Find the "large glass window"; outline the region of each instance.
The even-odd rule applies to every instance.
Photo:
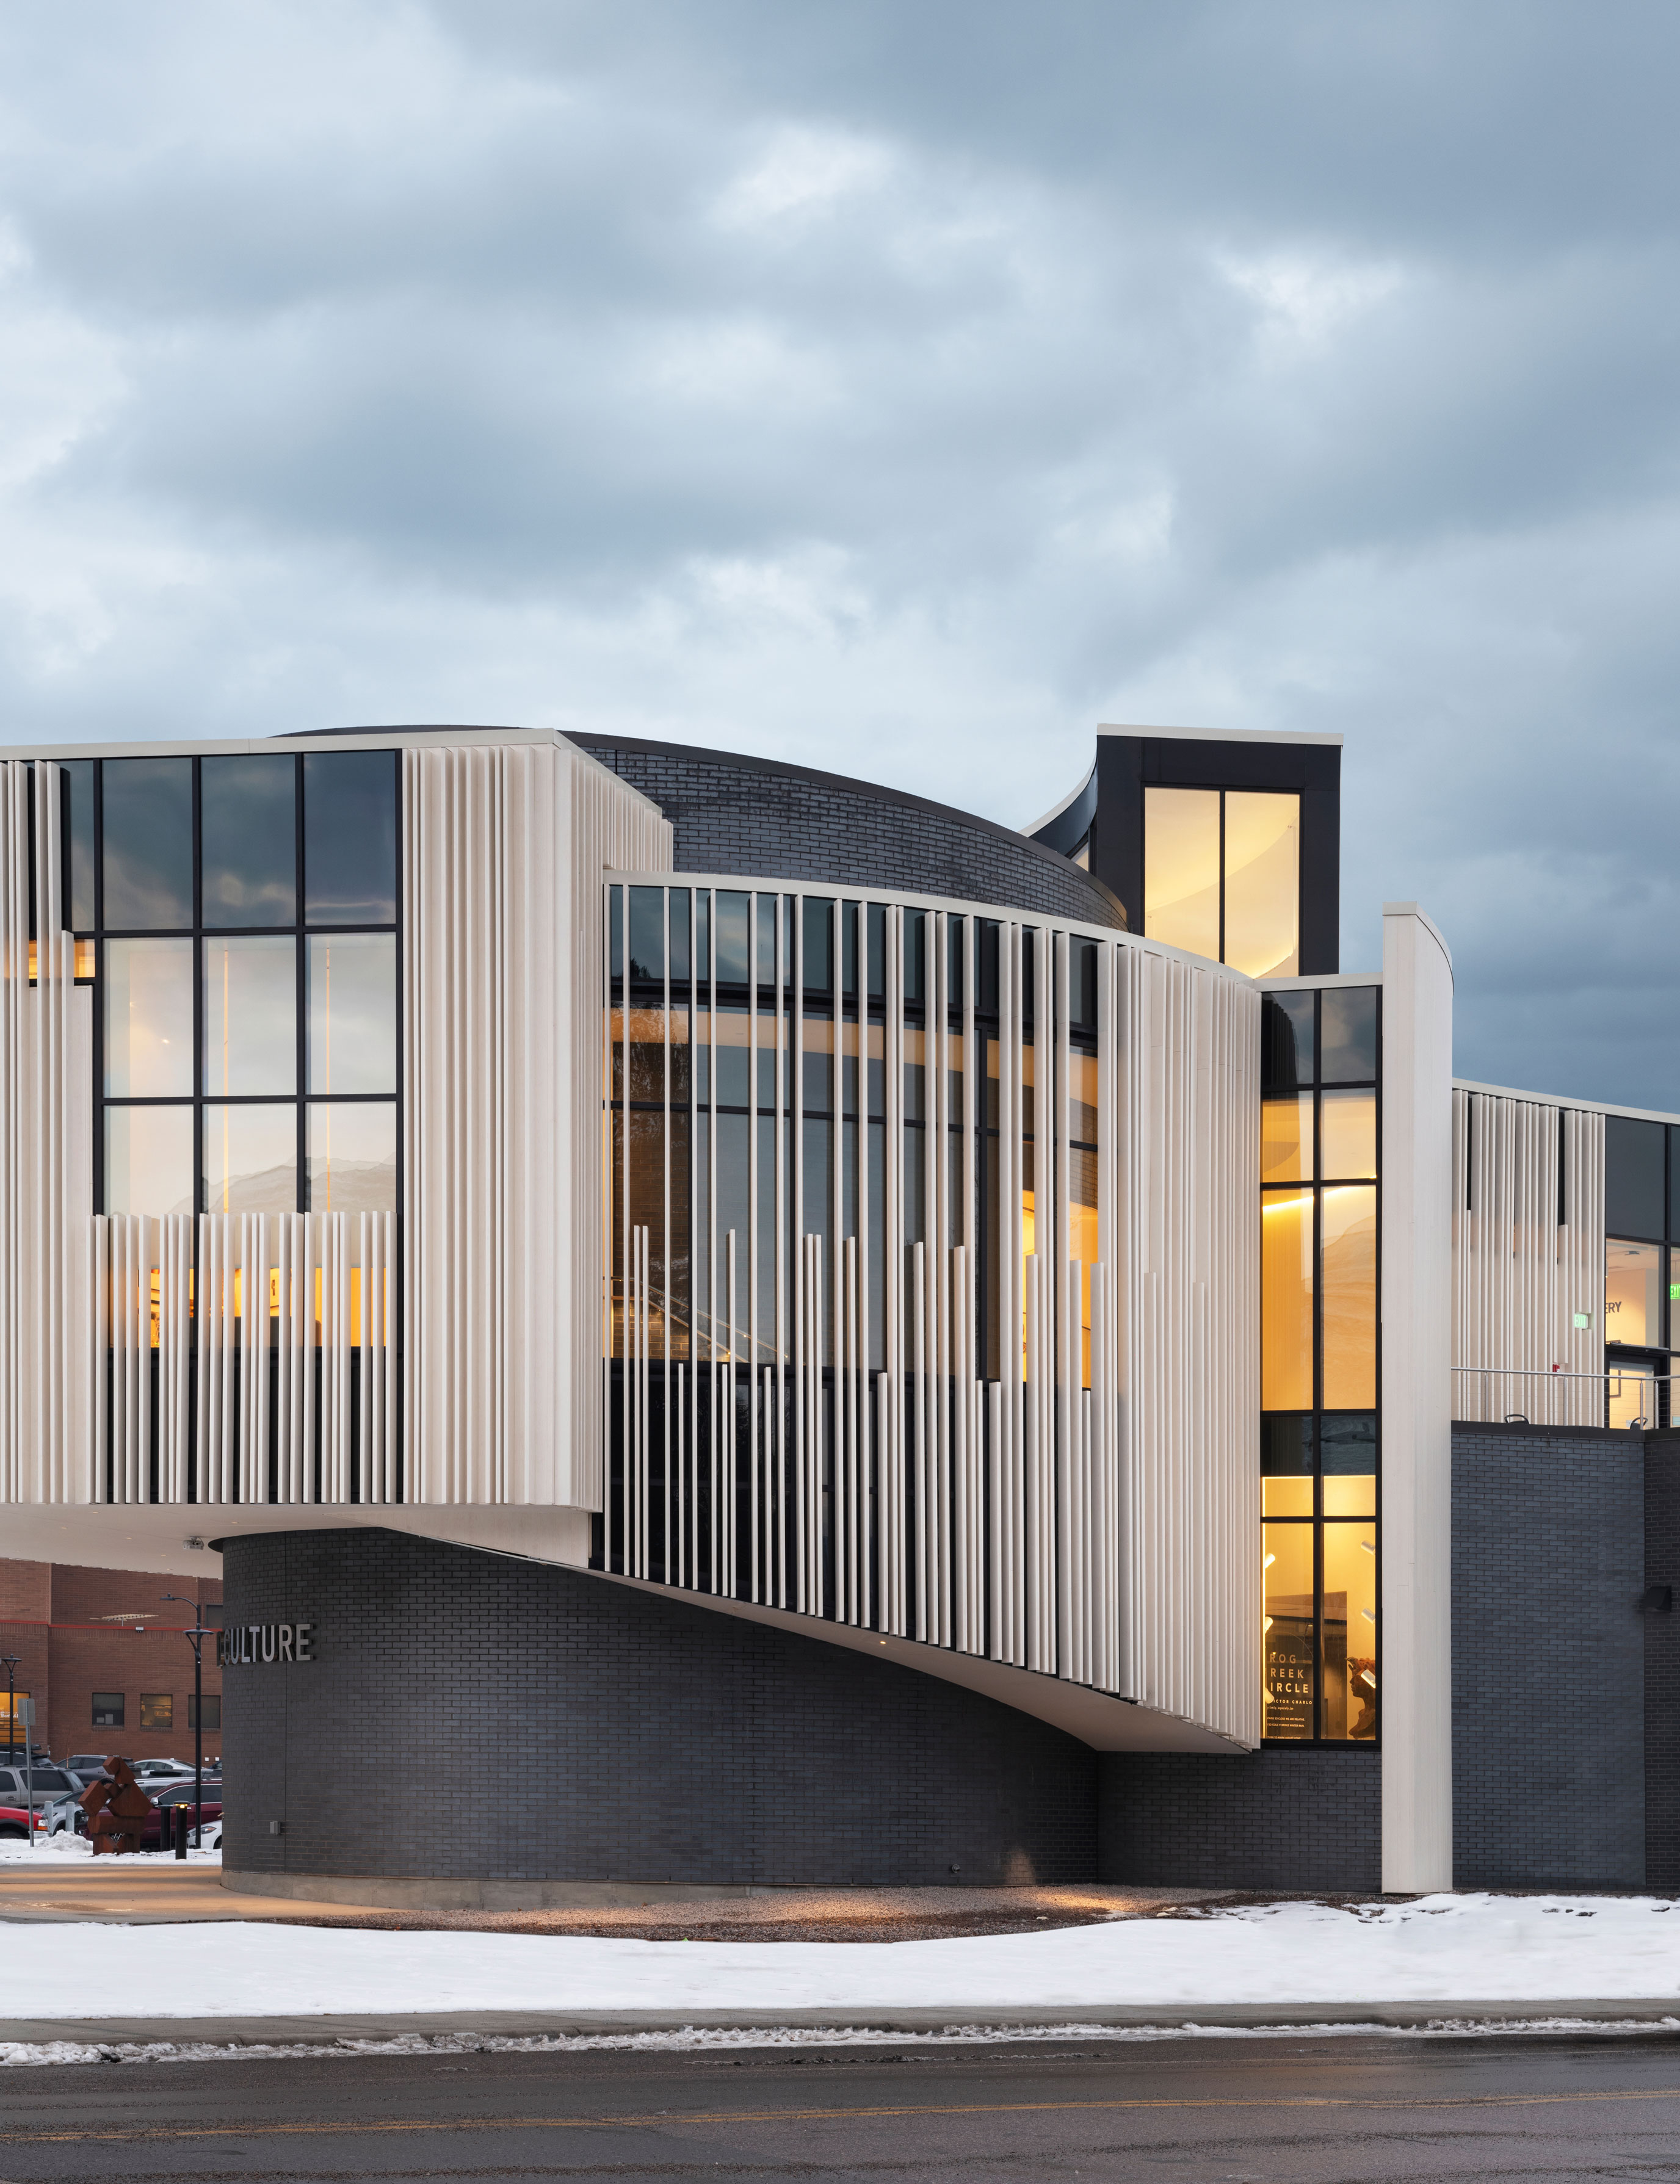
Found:
[[[1299,967],[1299,796],[1290,793],[1145,787],[1144,933],[1172,945],[1228,963],[1255,978],[1292,976]]]
[[[311,926],[390,927],[397,922],[397,814],[394,754],[379,752],[310,754],[303,759],[306,920]]]
[[[1265,996],[1262,1034],[1262,1510],[1267,1529],[1264,1736],[1293,1741],[1360,1741],[1376,1736],[1379,1051],[1379,989],[1336,987]]]
[[[1313,1400],[1314,1271],[1314,1195],[1310,1190],[1263,1192],[1262,1212],[1262,1407],[1266,1410],[1310,1409]]]
[[[105,1109],[104,1167],[104,1204],[109,1213],[157,1216],[193,1213],[198,1208],[194,1182],[194,1110],[191,1103],[176,1106],[111,1105]]]
[[[272,754],[74,762],[66,770],[72,914],[100,936],[89,948],[100,986],[101,1206],[110,1213],[395,1210],[397,1197],[397,763],[394,753]]]
[[[107,944],[105,955],[103,1029],[106,1095],[112,1098],[190,1098],[193,1092],[193,943],[190,939],[118,939]]]
[[[103,928],[106,932],[186,930],[193,927],[193,760],[187,758],[103,760]]]
[[[1145,789],[1145,935],[1217,961],[1220,951],[1220,798],[1218,791],[1151,787]]]
[[[203,1061],[203,1088],[208,1096],[293,1095],[296,1089],[296,946],[290,936],[207,939],[203,942],[204,1049]]]
[[[396,967],[394,935],[375,933],[337,933],[312,936],[309,942],[309,1091],[316,1095],[393,1094],[396,1089]]]
[[[1291,975],[1298,968],[1299,887],[1299,799],[1296,795],[1230,791],[1225,796],[1225,878],[1224,960],[1255,978]]]
[[[290,1212],[298,1204],[296,1108],[289,1104],[251,1103],[206,1105],[203,1115],[204,1210],[209,1213]]]
[[[207,927],[290,927],[295,923],[297,855],[295,820],[296,760],[292,755],[206,756],[201,762],[202,885],[204,922]]]
[[[394,1104],[382,1101],[315,1101],[307,1106],[309,1199],[312,1211],[325,1212],[393,1212],[396,1206],[396,1116]]]
[[[1658,1245],[1612,1238],[1607,1240],[1605,1321],[1605,1340],[1613,1344],[1635,1347],[1656,1347],[1663,1340],[1660,1284],[1662,1250]]]

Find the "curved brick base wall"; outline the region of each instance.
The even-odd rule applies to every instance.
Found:
[[[224,1754],[230,1792],[226,1868],[248,1873],[695,1886],[970,1884],[1090,1879],[1095,1872],[1096,1755],[1073,1738],[987,1698],[901,1667],[567,1570],[373,1529],[227,1540],[224,1566],[228,1624],[309,1622],[315,1658],[302,1665],[231,1666],[224,1672]]]

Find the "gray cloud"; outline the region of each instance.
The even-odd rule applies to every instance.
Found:
[[[719,743],[872,775],[1021,822],[1077,777],[1099,718],[1346,734],[1346,960],[1370,961],[1384,895],[1423,899],[1450,934],[1459,966],[1460,1067],[1480,1078],[1680,1107],[1677,978],[1677,182],[1669,112],[1680,27],[1661,7],[1253,5],[827,7],[344,3],[11,16],[0,52],[0,708],[13,738],[266,731],[356,719],[522,719]]]

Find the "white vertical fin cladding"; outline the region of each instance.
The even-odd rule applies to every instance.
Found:
[[[0,764],[0,1100],[4,1106],[0,1145],[0,1501],[87,1502],[95,1491],[88,1236],[92,1204],[92,994],[75,983],[75,940],[63,928],[59,767],[53,762]],[[34,900],[31,900],[31,838],[35,844]]]
[[[1384,905],[1381,1320],[1382,1886],[1386,1892],[1423,1892],[1452,1886],[1450,1605],[1452,1357],[1452,967],[1444,941],[1414,904]]]
[[[404,752],[404,889],[405,1428],[410,1499],[600,1507],[604,1417],[599,1357],[606,1207],[600,1149],[603,1044],[599,1035],[604,871],[669,868],[672,829],[650,803],[558,738],[554,744],[429,748]]]
[[[1552,1102],[1455,1087],[1453,1092],[1453,1415],[1467,1421],[1499,1420],[1517,1413],[1536,1424],[1602,1424],[1604,1384],[1593,1377],[1604,1371],[1605,1119],[1602,1114]]]
[[[1251,1747],[1259,1740],[1259,993],[1245,978],[1150,946],[996,917],[996,1034],[974,1030],[982,911],[858,903],[860,942],[873,914],[882,938],[880,1017],[795,1014],[794,1056],[879,1042],[879,1124],[856,1130],[866,1169],[842,1189],[846,1133],[803,1132],[805,1071],[782,1089],[796,1158],[741,1162],[734,1216],[754,1238],[774,1191],[778,1249],[756,1267],[753,1400],[737,1412],[735,1361],[753,1247],[717,1218],[725,1189],[715,1107],[695,1134],[695,1249],[729,1338],[695,1375],[694,1477],[710,1466],[711,1536],[679,1559],[649,1557],[646,1497],[682,1496],[684,1468],[657,1489],[632,1448],[643,1355],[630,1334],[618,1351],[627,1435],[606,1535],[609,1568],[974,1653],[1139,1700]],[[626,1295],[639,1297],[642,1257],[627,1245]],[[788,1448],[779,1423],[783,1363],[789,1372]],[[920,926],[922,1000],[914,994],[914,934]],[[756,1453],[744,1441],[757,1417],[767,1421]],[[736,1540],[752,1541],[751,1566],[734,1562]],[[682,1536],[680,1497],[670,1507],[670,1537]],[[777,1367],[762,1362],[773,1327]]]
[[[1259,1542],[1255,1438],[1259,1407],[1259,994],[1181,960],[1132,950],[1119,967],[1130,1003],[1116,1120],[1125,1233],[1123,1268],[1126,1326],[1111,1424],[1125,1445],[1122,1535],[1129,1573],[1122,1690],[1139,1702],[1214,1725],[1246,1745],[1259,1741]]]

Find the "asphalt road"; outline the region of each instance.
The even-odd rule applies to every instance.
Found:
[[[1680,2179],[1680,2036],[1572,2039],[1249,2039],[690,2053],[467,2055],[22,2068],[0,2071],[0,2184],[198,2184],[223,2180],[505,2179],[801,2180],[806,2184],[851,2184],[851,2180],[1197,2180],[1197,2184],[1320,2184],[1398,2179]]]

